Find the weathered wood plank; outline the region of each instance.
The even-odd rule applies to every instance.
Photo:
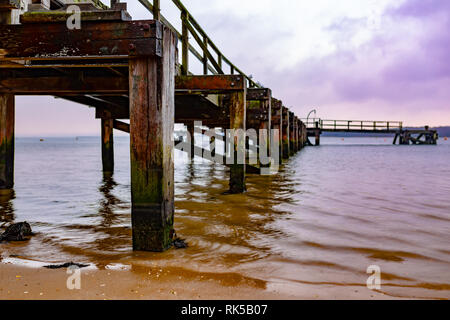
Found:
[[[235,91],[244,90],[245,86],[245,81],[244,77],[237,75],[203,75],[199,76],[177,76],[175,80],[175,84],[177,93],[182,91],[193,92],[220,92]]]
[[[113,124],[114,129],[127,133],[130,133],[130,125],[127,123],[122,122],[114,119]]]
[[[46,12],[27,12],[20,16],[20,23],[23,24],[49,23],[53,23],[60,22],[66,23],[72,14],[65,11],[48,11]],[[80,16],[82,21],[82,25],[87,21],[107,21],[111,22],[116,21],[131,21],[132,19],[128,12],[124,10],[99,10],[95,11],[84,11],[80,12]]]
[[[9,93],[13,93],[17,95],[58,95],[82,93],[82,94],[97,93],[113,93],[128,94],[128,79],[123,77],[100,77],[84,76],[80,79],[75,78],[68,76],[59,76],[57,77],[40,77],[22,78],[16,77],[0,78],[0,92]]]
[[[45,58],[93,56],[150,56],[154,55],[161,56],[162,51],[160,36],[162,26],[160,22],[149,20],[142,21],[112,22],[105,21],[95,22],[84,22],[82,30],[69,30],[65,23],[57,23],[14,25],[0,25],[0,49],[1,55],[7,58]]]
[[[254,101],[271,100],[271,90],[267,88],[250,88],[248,89],[247,90],[247,101]]]
[[[173,235],[174,205],[174,185],[173,140],[175,99],[174,94],[175,90],[176,36],[170,30],[165,28],[163,38],[164,44],[163,58],[153,57],[134,59],[130,61],[130,128],[131,162],[132,219],[133,229],[133,246],[134,250],[153,251],[164,251],[170,247]]]

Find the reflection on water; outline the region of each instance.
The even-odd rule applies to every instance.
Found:
[[[365,290],[368,265],[379,265],[382,271],[382,292],[392,296],[450,298],[450,205],[448,201],[450,190],[450,170],[447,163],[450,155],[450,143],[441,141],[439,146],[393,146],[381,139],[342,139],[323,138],[323,146],[306,148],[284,165],[278,175],[270,176],[248,175],[248,193],[240,195],[225,195],[228,185],[228,168],[197,158],[193,163],[176,150],[175,193],[177,235],[187,239],[190,246],[187,250],[171,250],[162,254],[131,251],[129,146],[126,138],[116,138],[116,168],[114,176],[102,176],[99,138],[80,139],[46,139],[44,144],[31,139],[19,139],[17,143],[16,166],[16,194],[5,199],[0,198],[1,222],[29,221],[37,234],[29,242],[18,244],[1,244],[2,256],[17,255],[40,261],[53,262],[75,261],[92,263],[101,268],[115,264],[128,265],[133,272],[157,265],[175,269],[186,268],[182,273],[194,278],[204,275],[228,285],[251,283],[260,288],[288,287],[292,290],[304,285],[316,288],[344,287]]]
[[[13,199],[15,199],[15,193],[14,191],[4,194],[0,193],[0,225],[5,225],[14,221],[15,217],[14,216],[14,210]]]

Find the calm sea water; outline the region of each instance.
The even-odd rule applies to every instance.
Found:
[[[223,195],[228,186],[228,169],[197,158],[192,164],[182,153],[176,152],[176,229],[179,236],[186,238],[191,248],[184,250],[171,250],[162,254],[135,252],[131,250],[129,147],[127,138],[115,137],[116,171],[112,178],[104,178],[101,171],[100,138],[49,138],[42,142],[37,138],[18,138],[16,144],[15,193],[14,198],[2,198],[0,204],[1,222],[28,221],[37,234],[27,243],[0,244],[3,259],[12,255],[32,260],[48,262],[87,262],[102,268],[108,265],[145,266],[156,262],[162,265],[182,266],[192,272],[230,272],[260,279],[265,287],[295,291],[299,287],[324,288],[353,288],[366,291],[367,266],[378,265],[382,272],[382,292],[393,297],[409,297],[450,298],[450,143],[440,140],[438,146],[392,146],[392,138],[323,138],[321,147],[307,147],[285,164],[278,175],[269,177],[253,175],[248,176],[248,192],[242,195]]]

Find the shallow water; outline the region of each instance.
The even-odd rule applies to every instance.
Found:
[[[382,272],[382,292],[393,297],[409,297],[450,298],[450,155],[450,143],[440,140],[438,146],[391,146],[392,138],[322,138],[322,146],[305,148],[282,167],[281,172],[274,176],[249,175],[247,182],[248,192],[242,195],[223,195],[229,185],[227,168],[198,158],[192,163],[181,153],[176,150],[176,229],[179,236],[186,238],[191,248],[184,250],[171,250],[162,254],[135,252],[131,251],[129,152],[128,138],[115,137],[116,171],[112,178],[104,178],[101,169],[100,138],[49,138],[42,142],[37,138],[17,138],[16,146],[15,193],[13,197],[0,199],[1,222],[28,221],[37,234],[28,242],[0,244],[3,258],[14,256],[45,262],[87,262],[102,268],[113,265],[122,265],[136,268],[153,264],[185,268],[192,272],[227,273],[221,280],[235,284],[244,276],[257,279],[256,284],[266,288],[294,292],[298,288],[308,286],[325,290],[332,287],[352,287],[355,291],[366,290],[367,266],[378,265]]]

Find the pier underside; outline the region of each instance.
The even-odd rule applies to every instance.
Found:
[[[97,109],[96,116],[102,123],[102,158],[104,174],[112,174],[114,170],[114,144],[113,129],[130,133],[133,246],[135,250],[164,251],[172,244],[174,212],[174,166],[173,151],[175,147],[173,137],[175,123],[185,124],[191,133],[199,129],[208,134],[204,128],[234,129],[226,145],[222,163],[228,166],[230,171],[229,193],[241,193],[246,190],[245,181],[246,172],[259,173],[281,158],[287,159],[306,144],[306,126],[277,100],[273,98],[270,89],[254,87],[243,74],[229,74],[193,75],[183,71],[183,66],[178,63],[178,34],[159,20],[132,21],[126,11],[126,4],[116,4],[115,10],[108,10],[82,13],[82,28],[73,30],[67,28],[65,12],[27,13],[21,16],[21,25],[0,24],[0,190],[7,193],[14,186],[14,96],[19,95],[49,95]],[[193,138],[188,141],[188,149],[195,154],[216,156],[215,141],[227,137],[215,133],[210,136],[211,146],[209,150],[198,149]],[[249,138],[236,132],[244,132],[254,129],[255,134]],[[276,153],[271,152],[270,145],[276,146]],[[256,162],[248,161],[256,153]],[[265,154],[268,161],[260,161]],[[245,146],[242,154],[240,146]],[[244,161],[239,163],[241,155]]]

